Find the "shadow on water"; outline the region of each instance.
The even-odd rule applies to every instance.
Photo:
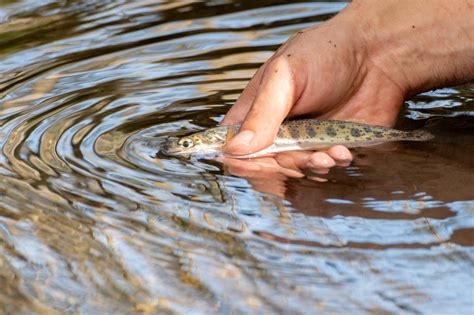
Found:
[[[407,102],[397,127],[411,129],[427,126],[437,137],[428,143],[402,143],[354,150],[356,160],[349,168],[338,168],[321,177],[326,182],[273,176],[244,178],[232,175],[216,161],[171,158],[155,154],[165,136],[183,134],[215,126],[231,106],[255,70],[295,31],[325,20],[346,6],[343,2],[285,1],[141,1],[21,0],[0,2],[0,313],[196,313],[201,314],[226,313],[320,313],[431,314],[468,314],[473,309],[474,209],[473,187],[474,87],[469,85],[424,93]]]

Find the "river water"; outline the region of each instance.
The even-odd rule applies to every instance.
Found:
[[[351,167],[334,169],[318,180],[292,179],[276,174],[237,176],[215,161],[178,159],[157,155],[155,140],[215,126],[231,106],[255,70],[294,32],[327,19],[346,5],[340,2],[237,1],[65,0],[0,1],[0,314],[130,314],[457,314],[474,313],[474,84],[424,93],[407,102],[397,125],[403,129],[428,125],[437,137],[428,143],[408,143],[354,150],[356,158]]]

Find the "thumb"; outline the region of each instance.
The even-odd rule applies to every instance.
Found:
[[[224,147],[224,152],[231,155],[245,155],[259,151],[271,145],[278,132],[279,127],[288,114],[294,103],[295,95],[295,85],[292,71],[288,62],[281,58],[276,58],[270,62],[266,68],[259,88],[253,103],[242,124],[238,134]]]

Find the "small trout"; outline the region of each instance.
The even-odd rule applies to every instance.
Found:
[[[305,150],[319,150],[328,148],[335,145],[343,145],[349,148],[369,146],[391,141],[425,141],[433,137],[430,133],[424,130],[404,131],[383,127],[351,122],[332,120],[305,119],[284,122],[280,127],[277,135],[272,145],[260,151],[251,154],[235,156],[237,158],[251,158],[268,155],[284,151]],[[165,142],[162,152],[168,155],[187,155],[195,153],[206,154],[221,154],[223,146],[238,132],[240,125],[232,125],[213,128],[187,136],[179,138],[171,137]]]

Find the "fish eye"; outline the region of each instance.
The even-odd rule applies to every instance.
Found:
[[[182,139],[177,143],[181,146],[185,148],[191,148],[194,144],[192,140],[188,139]]]

